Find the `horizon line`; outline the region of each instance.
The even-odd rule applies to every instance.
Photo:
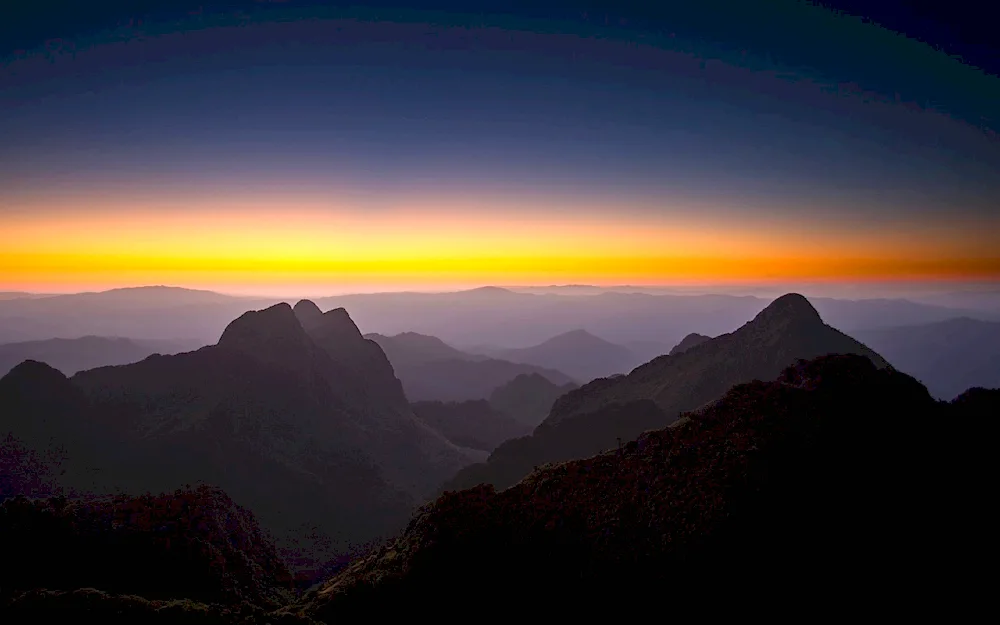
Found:
[[[730,295],[719,291],[728,289],[781,291],[787,289],[791,292],[804,287],[844,287],[851,288],[904,287],[982,287],[1000,289],[1000,279],[975,279],[965,280],[954,278],[922,279],[905,278],[878,280],[838,280],[828,279],[796,281],[780,281],[694,282],[680,282],[664,284],[611,284],[607,285],[575,283],[557,284],[508,284],[454,285],[422,288],[418,286],[395,289],[351,290],[336,292],[305,292],[313,289],[305,288],[295,294],[288,293],[281,295],[264,291],[234,291],[227,288],[209,288],[169,284],[139,284],[98,289],[43,291],[25,290],[16,288],[0,289],[0,294],[39,297],[54,297],[70,295],[98,294],[122,291],[149,289],[175,290],[206,293],[241,299],[254,298],[284,300],[290,297],[302,299],[340,297],[360,295],[414,294],[429,295],[455,294],[490,289],[509,291],[568,290],[587,290],[612,291],[625,289],[659,291],[671,290],[688,291],[692,290],[707,291],[700,294]]]

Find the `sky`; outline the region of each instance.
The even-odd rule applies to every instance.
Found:
[[[1000,87],[994,49],[969,43],[976,33],[924,17],[894,24],[908,34],[827,8],[788,1],[728,3],[711,1],[692,10],[560,9],[539,1],[521,10],[465,12],[463,3],[334,8],[290,1],[203,5],[137,3],[131,14],[110,3],[86,3],[54,20],[26,12],[5,34],[0,66],[0,291],[66,292],[163,283],[241,293],[338,292],[510,284],[643,284],[910,281],[982,282],[1000,279],[1000,140]]]

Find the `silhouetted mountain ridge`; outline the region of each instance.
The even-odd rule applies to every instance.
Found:
[[[68,375],[72,375],[80,371],[103,366],[126,364],[139,361],[155,353],[171,354],[194,349],[203,345],[199,340],[147,340],[116,337],[85,336],[73,339],[60,338],[4,344],[0,345],[0,376],[5,374],[16,365],[25,360],[37,360],[48,364]]]
[[[320,566],[327,559],[347,555],[365,543],[400,526],[423,495],[473,457],[415,418],[389,363],[376,343],[364,339],[344,310],[324,313],[308,334],[291,307],[284,303],[242,314],[226,327],[217,345],[173,356],[152,356],[138,363],[82,371],[69,380],[45,366],[27,363],[0,380],[0,435],[7,435],[2,463],[34,470],[35,494],[57,493],[162,492],[199,480],[216,484],[257,514],[264,526],[274,532],[282,549],[297,556],[295,568]],[[40,441],[28,424],[49,420],[63,425],[44,428],[52,440]],[[67,401],[54,405],[54,399],[66,395]],[[75,423],[83,425],[80,433],[69,427]]]
[[[514,362],[529,364],[565,372],[576,379],[588,381],[592,379],[617,373],[626,373],[637,364],[635,355],[627,348],[607,341],[582,329],[576,329],[558,335],[531,347],[490,351],[489,356]]]
[[[600,595],[622,601],[649,599],[647,593],[666,588],[685,602],[725,601],[734,612],[778,589],[807,601],[894,606],[914,593],[939,591],[941,570],[960,563],[952,545],[925,540],[967,522],[965,513],[987,505],[970,498],[982,480],[970,482],[962,449],[948,447],[966,434],[939,425],[962,422],[979,432],[990,425],[969,415],[996,413],[1000,396],[978,393],[965,403],[939,404],[915,380],[860,355],[835,355],[797,362],[770,382],[755,381],[737,385],[712,404],[660,430],[648,432],[615,451],[542,468],[506,491],[485,485],[446,494],[421,509],[399,537],[351,565],[285,612],[306,614],[329,622],[361,616],[388,616],[402,609],[429,609],[436,602],[434,589],[449,588],[461,606],[476,606],[502,595],[505,610],[565,609],[566,603]],[[843,574],[849,570],[858,595],[843,595]],[[928,492],[941,493],[937,506],[926,506]],[[887,587],[879,582],[888,576],[900,584]]]
[[[565,384],[573,382],[568,376],[561,372],[528,364],[515,363],[482,355],[466,353],[448,345],[436,337],[409,332],[389,337],[378,334],[369,334],[365,336],[380,345],[402,383],[407,398],[411,401],[465,401],[489,398],[492,392],[522,374],[538,373],[555,384]]]
[[[711,339],[712,337],[707,336],[696,333],[692,333],[687,335],[684,339],[670,350],[668,355],[675,355],[691,349],[693,347]]]
[[[576,389],[578,385],[571,383],[556,385],[547,378],[537,373],[519,375],[504,385],[497,388],[490,395],[489,402],[495,409],[531,427],[538,425],[547,415],[556,399],[567,392]]]
[[[614,447],[619,439],[628,441],[645,430],[663,427],[675,420],[680,412],[697,408],[720,397],[733,385],[757,379],[773,380],[788,366],[801,358],[813,358],[829,354],[852,353],[867,356],[881,368],[888,365],[879,355],[835,329],[826,325],[806,299],[800,295],[790,294],[778,299],[737,330],[704,342],[678,354],[661,356],[635,369],[627,376],[597,379],[557,398],[547,417],[530,437],[509,441],[496,449],[485,464],[471,465],[461,470],[445,488],[466,488],[481,483],[489,483],[501,488],[513,484],[538,465],[587,456]],[[620,422],[615,405],[651,400],[652,404],[628,413],[634,416]]]

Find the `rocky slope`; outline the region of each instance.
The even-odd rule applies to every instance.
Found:
[[[465,467],[444,488],[459,489],[486,483],[502,488],[513,484],[540,464],[589,456],[634,438],[646,430],[662,427],[677,419],[680,412],[697,408],[719,397],[734,385],[755,380],[772,380],[798,359],[841,353],[862,354],[881,368],[887,364],[883,358],[855,340],[824,323],[810,303],[801,295],[789,294],[775,300],[752,320],[733,332],[711,339],[678,354],[661,356],[633,370],[629,375],[595,380],[558,398],[546,418],[529,437],[509,441],[497,448],[486,462]]]
[[[67,590],[90,587],[117,594],[134,594],[150,599],[189,599],[201,602],[234,605],[244,603],[273,608],[291,598],[293,578],[270,539],[260,528],[252,515],[215,487],[204,486],[162,495],[122,496],[77,500],[60,497],[47,499],[9,498],[0,505],[0,537],[5,562],[0,569],[0,584],[5,588]]]
[[[284,553],[302,557],[291,562],[298,569],[319,567],[401,527],[425,492],[469,461],[469,456],[418,420],[411,411],[390,365],[376,344],[363,338],[343,309],[310,316],[308,303],[300,303],[298,316],[287,303],[245,313],[226,328],[217,344],[184,354],[151,357],[134,364],[83,371],[69,379],[41,363],[23,363],[0,381],[0,463],[12,468],[0,484],[8,493],[56,494],[171,491],[181,485],[201,481],[216,484],[255,513],[263,525],[274,533]]]
[[[939,539],[969,520],[981,476],[969,475],[961,440],[990,426],[982,416],[1000,411],[996,392],[978,392],[951,404],[938,403],[912,378],[858,355],[836,355],[798,362],[770,382],[754,381],[734,387],[715,402],[659,430],[648,432],[617,450],[582,460],[545,466],[511,488],[499,492],[486,485],[444,495],[422,509],[398,538],[353,564],[284,612],[307,615],[328,622],[435,608],[447,588],[449,609],[472,609],[503,600],[496,608],[515,613],[580,606],[579,601],[613,600],[619,607],[660,597],[678,613],[727,608],[742,612],[763,599],[795,602],[799,605],[879,605],[896,610],[917,592],[936,593],[945,571],[958,565],[955,539]]]

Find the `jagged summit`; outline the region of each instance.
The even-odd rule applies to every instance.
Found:
[[[300,323],[307,331],[312,328],[322,323],[323,314],[320,308],[312,301],[303,299],[296,303],[293,310]]]
[[[788,323],[807,323],[824,324],[822,318],[807,298],[800,294],[790,293],[776,299],[757,315],[751,323],[758,326],[781,325]]]
[[[362,340],[363,336],[345,308],[339,307],[323,313],[323,323],[322,328],[326,334],[334,333],[338,336],[355,340]]]
[[[273,350],[285,351],[290,346],[308,346],[309,339],[290,305],[286,303],[280,303],[262,310],[246,312],[227,326],[218,343],[219,347],[251,352],[264,357]]]
[[[340,307],[330,310],[325,313],[313,302],[309,300],[301,300],[294,306],[294,312],[303,328],[315,338],[356,341],[364,338],[344,307]]]

